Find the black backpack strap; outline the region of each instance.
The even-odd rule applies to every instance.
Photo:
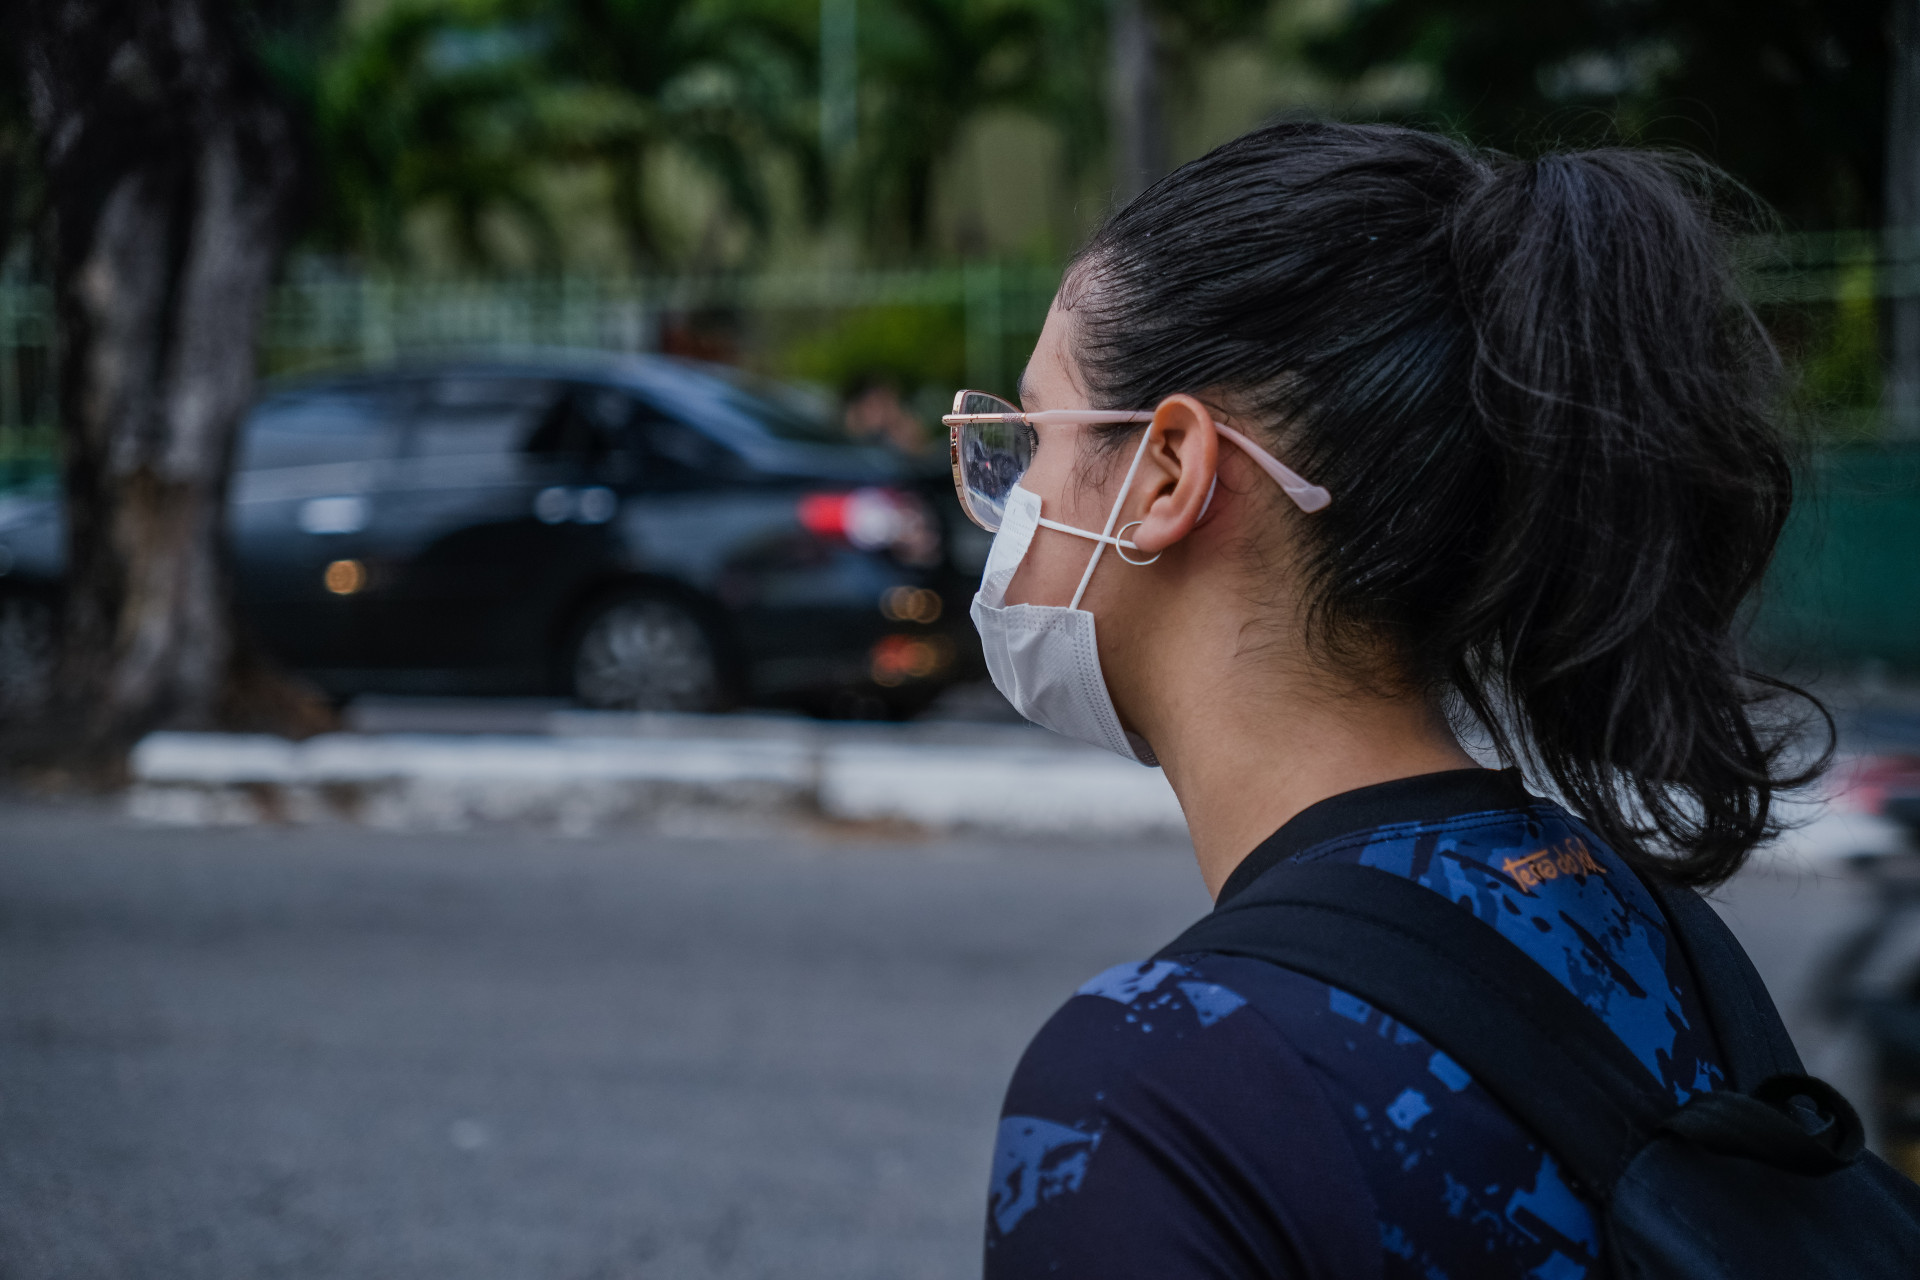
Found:
[[[1453,1058],[1553,1151],[1570,1175],[1598,1199],[1607,1200],[1620,1174],[1675,1108],[1656,1080],[1597,1015],[1519,948],[1461,907],[1405,877],[1354,863],[1284,863],[1274,866],[1228,905],[1201,920],[1160,952],[1162,958],[1210,951],[1262,959],[1335,985],[1408,1023]]]
[[[1773,1002],[1751,961],[1720,917],[1698,893],[1683,886],[1653,882],[1649,883],[1668,919],[1671,935],[1680,947],[1695,980],[1696,992],[1718,1045],[1730,1084],[1742,1092],[1753,1093],[1770,1077],[1803,1074],[1804,1067]]]

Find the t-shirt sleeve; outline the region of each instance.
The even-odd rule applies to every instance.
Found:
[[[1000,1123],[989,1196],[985,1273],[988,1280],[1128,1280],[1356,1277],[1378,1274],[1381,1263],[1376,1213],[1347,1137],[1308,1069],[1283,1035],[1234,992],[1191,965],[1159,961],[1119,966],[1091,980],[1051,1019],[1031,1043],[1010,1084]]]

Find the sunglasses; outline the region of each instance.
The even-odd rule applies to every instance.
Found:
[[[976,525],[989,532],[999,531],[1008,494],[1030,467],[1038,442],[1038,431],[1042,427],[1150,422],[1154,415],[1149,411],[1057,410],[1028,413],[989,393],[965,390],[956,393],[952,411],[941,419],[950,430],[950,454],[954,483],[965,513]],[[1265,471],[1303,512],[1316,512],[1330,503],[1328,491],[1303,479],[1242,433],[1215,420],[1215,429]]]

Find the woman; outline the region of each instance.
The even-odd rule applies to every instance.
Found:
[[[1514,161],[1399,129],[1291,123],[1254,132],[1179,170],[1114,216],[1068,270],[1012,406],[964,392],[950,421],[964,501],[996,538],[974,609],[996,685],[1031,719],[1165,770],[1184,808],[1206,888],[1224,904],[1281,859],[1353,860],[1405,876],[1471,908],[1593,1008],[1678,1100],[1722,1083],[1718,1052],[1642,873],[1702,886],[1723,881],[1776,826],[1785,737],[1755,723],[1759,698],[1777,688],[1743,668],[1734,634],[1741,603],[1761,578],[1792,500],[1788,453],[1769,416],[1774,366],[1764,333],[1742,305],[1704,200],[1715,176],[1699,164],[1616,149]],[[1601,1274],[1595,1212],[1520,1124],[1420,1033],[1331,986],[1249,957],[1197,954],[1115,968],[1084,985],[1035,1038],[1010,1084],[995,1159],[986,1248],[989,1277],[1525,1276],[1554,1280]],[[1568,807],[1530,795],[1517,772],[1476,768],[1455,728],[1468,725]]]

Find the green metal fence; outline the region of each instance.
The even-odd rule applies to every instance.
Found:
[[[0,278],[0,491],[41,480],[50,473],[56,453],[56,412],[53,372],[54,327],[50,294],[44,289]]]
[[[877,360],[905,381],[945,390],[956,383],[1008,392],[1039,330],[1058,278],[1057,269],[989,264],[937,270],[790,273],[645,279],[416,280],[296,269],[273,296],[261,339],[260,364],[264,374],[371,363],[432,351],[554,346],[625,350],[676,349],[741,361],[770,373],[826,382]],[[1920,442],[1891,442],[1879,409],[1881,316],[1887,299],[1920,297],[1920,238],[1898,243],[1873,235],[1845,234],[1747,243],[1742,252],[1749,291],[1801,378],[1802,393],[1825,437],[1762,604],[1757,633],[1769,652],[1834,668],[1865,662],[1920,673]],[[52,303],[44,287],[0,279],[0,488],[49,482],[56,452]]]
[[[986,264],[939,270],[777,273],[645,279],[595,277],[453,280],[355,276],[298,268],[273,294],[261,335],[260,370],[269,375],[327,367],[372,364],[429,352],[561,347],[637,351],[675,348],[832,383],[836,374],[875,361],[905,383],[963,380],[966,385],[1009,392],[1059,281],[1056,268]],[[0,489],[46,475],[56,455],[52,294],[43,286],[0,279]],[[919,336],[928,350],[901,352]],[[890,324],[903,331],[889,344],[885,332]],[[845,350],[835,351],[834,335],[843,333]]]
[[[324,363],[379,361],[422,350],[536,345],[629,350],[658,349],[678,324],[705,322],[727,328],[748,360],[767,360],[768,330],[796,321],[810,328],[874,309],[951,311],[959,315],[967,380],[983,386],[1005,387],[1009,368],[1035,336],[1059,278],[1057,269],[986,264],[946,270],[791,273],[646,279],[571,277],[526,280],[424,281],[376,277],[298,276],[275,293],[263,339],[264,364],[273,371]]]
[[[1796,506],[1763,593],[1756,622],[1756,638],[1765,657],[1813,676],[1839,677],[1877,669],[1920,675],[1920,442],[1823,450],[1803,477]]]

